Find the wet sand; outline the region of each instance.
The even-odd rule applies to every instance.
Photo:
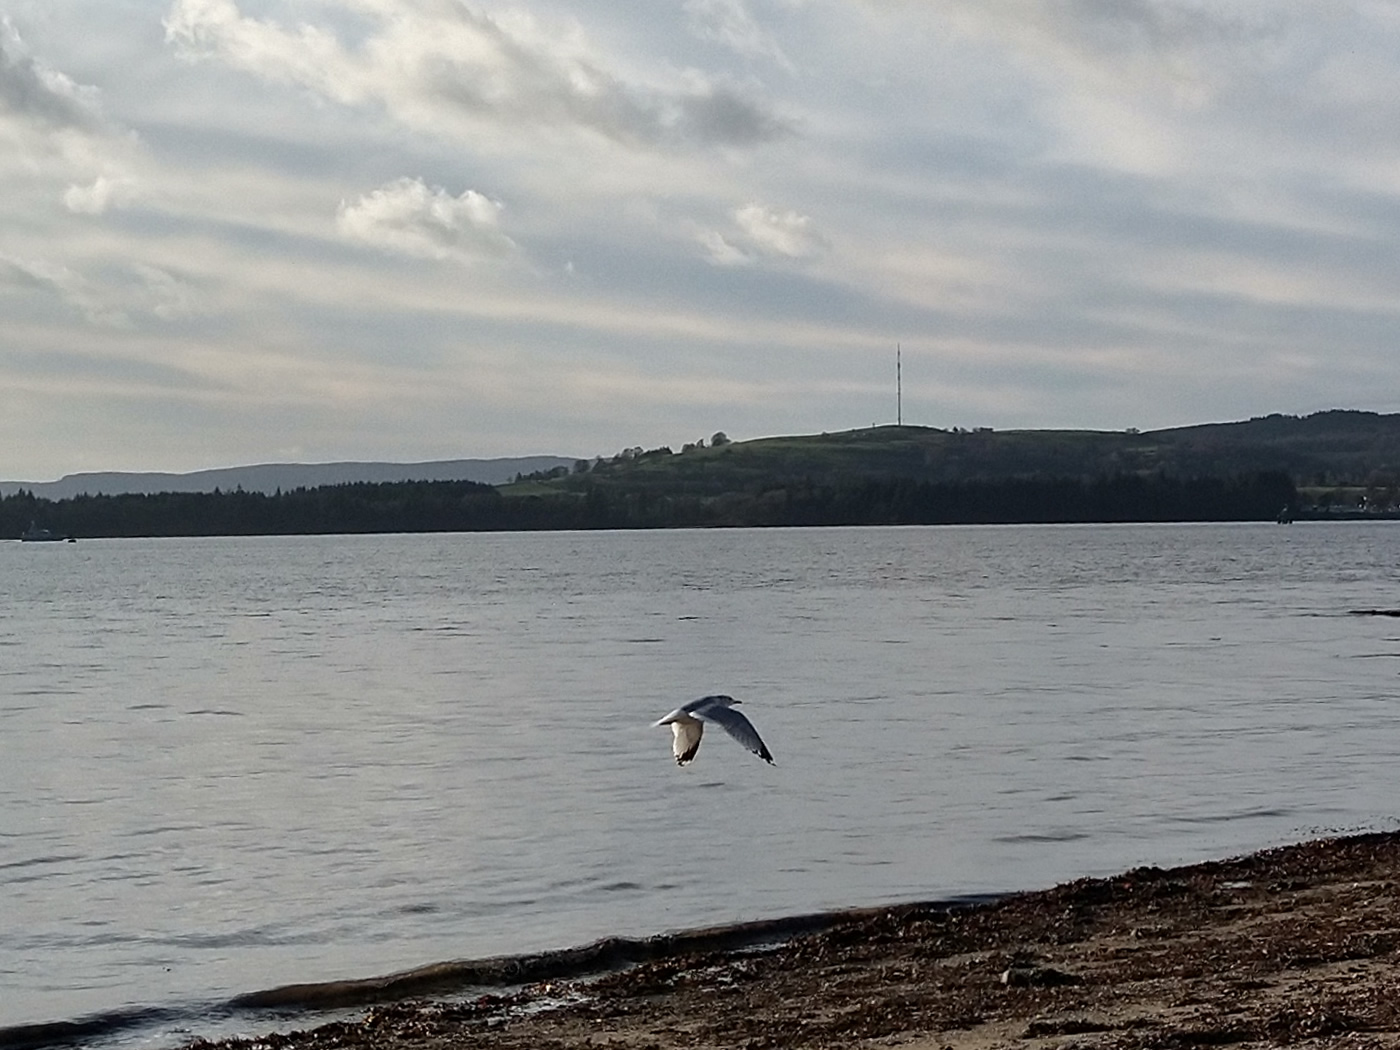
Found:
[[[1016,1050],[1290,1046],[1400,1049],[1400,832],[1321,840],[1173,870],[1148,868],[963,907],[912,905],[844,914],[782,943],[746,949],[690,950],[710,942],[678,940],[649,960],[599,976],[540,981],[512,994],[455,1002],[418,999],[370,1006],[360,1019],[289,1034],[195,1046],[300,1050],[331,1048],[550,1050],[611,1047],[621,1050],[907,1047],[917,1050]]]

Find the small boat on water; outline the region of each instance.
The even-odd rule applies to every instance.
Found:
[[[49,529],[37,526],[37,524],[31,522],[30,526],[20,534],[21,542],[58,542],[62,541],[75,542],[73,537],[57,533]]]

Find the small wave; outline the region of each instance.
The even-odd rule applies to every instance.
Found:
[[[34,1048],[83,1043],[132,1029],[153,1027],[188,1017],[207,1016],[168,1008],[145,1007],[101,1013],[71,1020],[27,1024],[0,1028],[0,1048],[7,1050],[28,1050]]]
[[[81,855],[73,854],[59,854],[36,857],[17,861],[0,863],[0,870],[10,870],[42,865],[64,863],[83,859]]]
[[[992,841],[1003,844],[1050,843],[1057,843],[1070,842],[1090,838],[1090,834],[1086,832],[1065,830],[1061,831],[1030,832],[994,837]]]
[[[1205,825],[1255,819],[1266,819],[1287,816],[1293,811],[1288,808],[1260,808],[1233,812],[1187,816],[1170,817],[1171,823],[1189,825]]]
[[[193,830],[199,829],[202,825],[190,823],[163,825],[147,828],[141,828],[130,831],[124,833],[126,837],[141,837]],[[187,868],[183,870],[194,870]],[[178,868],[174,870],[182,870]]]
[[[311,930],[289,931],[281,926],[266,926],[223,932],[174,934],[159,936],[149,936],[145,938],[147,943],[169,947],[189,949],[206,949],[239,948],[255,946],[285,946],[326,944],[333,934],[325,930]]]

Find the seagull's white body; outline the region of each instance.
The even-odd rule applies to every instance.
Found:
[[[731,708],[741,702],[726,695],[710,695],[688,703],[655,722],[654,726],[670,725],[674,733],[673,750],[678,765],[683,765],[695,758],[706,722],[714,722],[745,747],[768,763],[774,764],[771,755],[754,727],[743,714]]]

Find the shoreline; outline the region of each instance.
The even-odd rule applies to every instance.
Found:
[[[512,1050],[728,1048],[908,1046],[913,1050],[1051,1050],[1151,1050],[1197,1046],[1400,1047],[1400,831],[1315,840],[1171,869],[1150,867],[977,902],[920,903],[836,912],[633,940],[612,937],[581,948],[520,958],[553,959],[554,970],[513,973],[518,990],[466,999],[399,998],[400,994],[442,994],[467,966],[511,964],[509,958],[426,967],[365,982],[335,982],[394,999],[371,1007],[356,1021],[333,1021],[307,1030],[189,1044],[202,1050],[443,1049],[467,1046]],[[267,1005],[273,992],[294,999],[326,985],[296,985],[239,998],[247,1005]],[[566,974],[581,963],[592,972]]]
[[[465,1046],[539,1050],[608,1046],[654,1050],[700,1047],[815,1047],[907,1046],[914,1050],[1158,1050],[1202,1046],[1280,1046],[1400,1047],[1400,830],[1319,839],[1174,868],[1140,867],[1107,878],[1084,878],[1038,891],[836,910],[632,938],[612,937],[561,950],[436,963],[371,978],[278,986],[211,1004],[200,1014],[268,1034],[183,1041],[198,1050],[437,1050]],[[0,1029],[0,1049],[82,1045],[178,1019],[199,1027],[196,1013],[152,1007]]]
[[[842,909],[682,930],[643,937],[609,936],[574,947],[519,954],[438,962],[371,978],[289,984],[239,995],[228,1001],[232,1009],[295,1009],[318,1010],[390,1003],[424,995],[456,995],[469,988],[503,988],[561,980],[584,980],[637,965],[701,953],[738,953],[762,946],[777,946],[793,939],[885,913],[892,907],[951,909],[992,901],[1002,895],[987,895],[974,898]]]
[[[372,977],[294,983],[264,988],[195,1006],[131,1006],[59,1020],[0,1026],[0,1050],[20,1050],[53,1045],[78,1045],[89,1040],[169,1022],[197,1023],[198,1017],[234,1018],[241,1014],[254,1018],[334,1015],[355,1007],[391,1005],[423,996],[462,997],[492,989],[518,990],[544,981],[586,980],[644,963],[699,953],[741,953],[760,946],[777,946],[795,938],[884,913],[893,907],[958,908],[996,900],[1004,894],[982,894],[917,903],[861,906],[672,931],[640,937],[608,936],[577,946],[524,953],[440,961]],[[216,1041],[199,1039],[195,1043],[210,1044]]]

